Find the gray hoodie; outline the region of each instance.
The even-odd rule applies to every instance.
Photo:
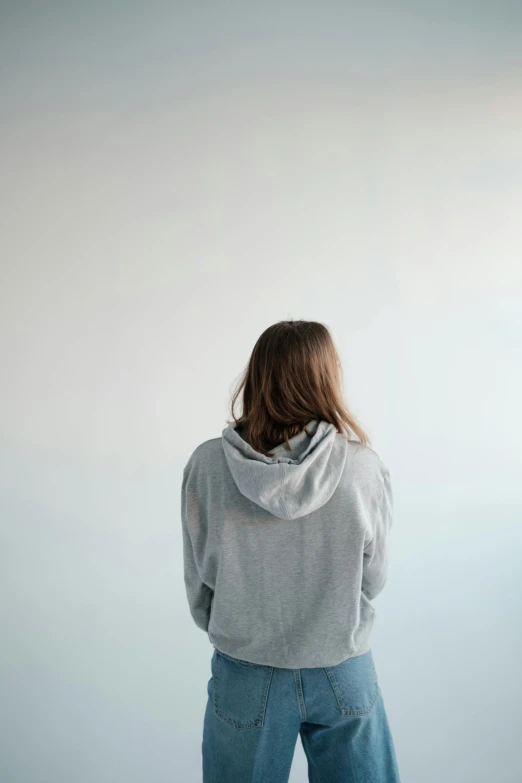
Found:
[[[184,554],[184,577],[190,612],[197,626],[206,631],[213,646],[224,653],[249,662],[284,668],[329,667],[370,650],[369,638],[375,614],[371,601],[382,589],[387,578],[388,536],[392,522],[392,495],[389,472],[375,451],[337,431],[333,424],[313,418],[304,430],[290,439],[291,452],[282,443],[273,449],[273,458],[255,451],[232,423],[223,430],[221,437],[204,441],[193,451],[184,468],[181,495],[181,512]]]

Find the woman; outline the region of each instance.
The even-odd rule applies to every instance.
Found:
[[[342,368],[329,330],[321,322],[289,320],[269,326],[258,339],[243,377],[232,399],[232,419],[219,437],[205,441],[194,450],[183,471],[182,498],[185,585],[192,618],[214,645],[203,730],[202,757],[204,783],[283,783],[288,780],[298,734],[307,757],[310,783],[397,783],[399,776],[393,743],[368,639],[375,614],[371,601],[382,590],[387,578],[387,538],[392,522],[392,497],[389,472],[342,401]],[[236,418],[234,408],[239,393],[243,391],[242,417]]]

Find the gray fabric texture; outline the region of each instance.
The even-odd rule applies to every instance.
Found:
[[[232,422],[222,431],[221,437],[204,441],[192,452],[184,468],[181,492],[181,509],[185,585],[190,613],[197,626],[207,632],[211,644],[222,652],[249,662],[286,668],[332,667],[349,657],[360,655],[370,649],[370,635],[376,613],[371,601],[381,592],[387,579],[389,534],[392,524],[393,501],[389,471],[375,451],[337,431],[333,424],[313,418],[300,433],[290,439],[290,452],[282,442],[274,449],[272,458],[255,451]]]

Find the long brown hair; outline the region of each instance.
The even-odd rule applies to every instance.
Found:
[[[342,398],[342,366],[332,337],[327,327],[321,322],[291,319],[280,321],[268,327],[259,337],[231,400],[231,414],[237,428],[241,427],[247,440],[255,450],[271,457],[270,449],[284,441],[289,449],[288,440],[303,429],[312,418],[333,423],[338,430],[353,440],[353,433],[362,444],[369,445],[369,438],[359,423],[347,408]],[[234,411],[238,396],[243,391],[243,413],[238,419]]]

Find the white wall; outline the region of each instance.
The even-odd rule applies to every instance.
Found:
[[[448,10],[443,4],[362,11],[341,3],[246,6],[242,4],[45,4],[3,4],[0,49],[4,114],[1,313],[2,705],[2,780],[8,783],[132,783],[200,780],[201,732],[212,646],[190,620],[183,585],[179,501],[182,466],[199,441],[219,436],[226,422],[229,393],[262,329],[286,317],[320,320],[330,325],[342,353],[347,397],[393,475],[396,512],[389,585],[378,601],[373,648],[405,783],[513,783],[522,777],[517,731],[521,724],[521,510],[522,289],[521,20],[518,8],[501,2]],[[305,780],[305,757],[298,743],[291,781]]]

